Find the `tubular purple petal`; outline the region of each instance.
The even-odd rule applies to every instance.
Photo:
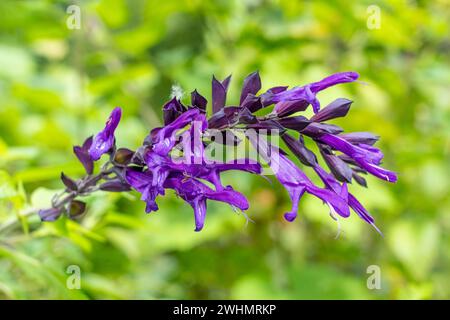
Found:
[[[224,88],[226,93],[227,93],[229,86],[229,85],[231,81],[232,76],[231,74],[225,78],[221,83]]]
[[[108,152],[114,146],[115,140],[114,133],[120,121],[121,115],[121,109],[117,107],[112,112],[107,122],[104,129],[94,136],[92,144],[89,149],[89,153],[90,157],[94,160],[100,159],[101,155]]]

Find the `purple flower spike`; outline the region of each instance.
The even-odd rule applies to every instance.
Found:
[[[100,189],[106,192],[125,192],[133,189],[139,192],[147,213],[158,210],[157,197],[165,194],[167,189],[174,190],[176,194],[194,209],[195,231],[200,231],[204,227],[209,200],[226,203],[236,210],[247,210],[250,206],[245,196],[222,182],[222,173],[226,171],[237,171],[260,175],[264,173],[261,164],[252,159],[229,159],[230,155],[236,155],[233,147],[221,162],[217,157],[222,154],[224,145],[237,146],[249,151],[241,138],[244,133],[257,151],[257,158],[266,162],[275,176],[287,191],[291,201],[291,209],[283,214],[286,221],[294,221],[298,213],[300,200],[304,194],[309,194],[323,201],[329,208],[331,217],[335,220],[348,217],[351,209],[362,219],[379,231],[375,225],[374,220],[360,202],[348,191],[347,184],[353,181],[367,188],[367,183],[363,175],[369,174],[394,183],[397,179],[396,174],[380,167],[384,154],[374,145],[380,137],[367,132],[344,133],[344,129],[325,121],[346,116],[352,103],[349,99],[338,98],[321,110],[317,93],[337,84],[352,82],[359,78],[356,72],[336,73],[319,81],[296,87],[276,86],[260,94],[262,85],[259,72],[252,72],[244,80],[238,105],[227,105],[226,101],[231,75],[222,81],[212,78],[211,116],[207,118],[208,100],[195,90],[191,92],[191,104],[185,107],[178,98],[174,97],[163,106],[164,126],[150,129],[141,146],[134,149],[116,148],[114,132],[121,118],[121,108],[115,108],[102,131],[85,141],[82,146],[74,146],[74,152],[88,174],[77,181],[61,173],[61,179],[65,187],[64,192],[52,198],[52,208],[38,211],[43,221],[55,221],[64,211],[70,219],[82,219],[87,205],[78,199]],[[316,173],[324,185],[318,187],[273,141],[280,137],[291,153]],[[99,174],[94,174],[94,161],[99,159],[105,152],[110,154],[109,160],[101,168]],[[309,119],[299,114],[311,105],[315,114]],[[323,169],[315,153],[318,149],[329,170]],[[318,147],[310,150],[303,137],[309,138]],[[270,105],[272,110],[264,114],[264,109]]]
[[[89,149],[89,153],[90,157],[94,160],[99,160],[102,154],[109,152],[114,145],[115,141],[114,132],[118,125],[121,117],[121,109],[117,106],[112,112],[106,124],[104,129],[97,134],[93,139],[92,145]]]
[[[298,131],[301,131],[311,124],[310,123],[310,122],[306,117],[302,116],[297,116],[293,117],[290,117],[281,119],[277,122],[280,124],[284,127],[290,129]]]

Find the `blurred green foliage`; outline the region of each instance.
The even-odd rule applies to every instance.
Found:
[[[0,0],[0,273],[0,299],[70,299],[181,298],[276,298],[405,299],[450,298],[449,178],[450,124],[450,4],[448,0],[424,1],[357,1],[228,0],[214,1],[187,0],[18,1]],[[246,226],[245,218],[232,212],[226,205],[210,204],[205,230],[195,234],[191,208],[171,194],[159,200],[159,212],[147,216],[137,194],[98,194],[89,198],[89,212],[81,223],[61,219],[54,223],[40,223],[34,209],[48,206],[51,195],[61,189],[60,171],[78,178],[83,173],[70,148],[101,128],[112,107],[121,105],[125,114],[117,132],[119,146],[137,147],[150,129],[160,124],[162,104],[168,99],[172,84],[184,88],[186,100],[194,87],[209,97],[211,74],[221,77],[234,74],[229,99],[236,102],[243,77],[258,68],[265,86],[305,84],[334,72],[352,70],[359,72],[363,83],[337,86],[319,95],[323,105],[340,96],[355,100],[348,118],[336,122],[349,131],[372,131],[380,134],[387,167],[399,172],[399,182],[394,185],[369,178],[369,189],[350,186],[375,217],[384,238],[355,216],[341,222],[343,233],[336,239],[337,226],[320,202],[307,196],[302,200],[299,220],[287,224],[281,216],[290,205],[287,195],[277,183],[272,186],[259,177],[229,174],[225,179],[249,197],[251,207],[247,214],[255,221]],[[81,7],[81,30],[71,30],[66,25],[68,5],[76,3]],[[81,290],[68,290],[66,268],[72,264],[81,267]],[[381,267],[381,290],[369,290],[366,286],[368,265]],[[368,6],[377,5],[381,12],[380,30],[367,28]]]

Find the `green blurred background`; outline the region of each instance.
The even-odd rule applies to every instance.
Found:
[[[4,0],[0,2],[0,260],[0,299],[121,299],[132,298],[221,299],[252,298],[297,299],[320,298],[359,299],[450,299],[449,133],[450,129],[450,1],[306,1],[280,0],[210,1],[190,0],[20,1]],[[384,233],[384,239],[355,215],[341,222],[343,234],[336,240],[337,226],[321,202],[307,195],[302,199],[299,219],[287,224],[281,216],[291,205],[282,186],[243,174],[228,173],[224,179],[249,197],[251,207],[247,214],[256,222],[246,225],[244,217],[234,213],[227,205],[210,204],[205,229],[195,234],[191,207],[171,194],[159,200],[160,211],[147,216],[137,194],[97,194],[89,198],[89,211],[81,223],[61,219],[55,223],[40,223],[33,209],[48,206],[52,193],[61,190],[60,171],[79,178],[83,173],[70,148],[101,128],[112,107],[121,105],[125,114],[116,134],[119,146],[138,147],[149,130],[161,123],[161,105],[168,99],[173,84],[185,90],[185,101],[195,87],[209,98],[211,74],[221,78],[234,74],[228,101],[237,102],[243,77],[259,69],[265,90],[274,85],[298,85],[317,80],[337,71],[359,71],[363,83],[340,85],[320,94],[323,105],[340,96],[355,100],[348,117],[335,122],[349,131],[371,131],[381,134],[380,146],[386,153],[384,166],[400,173],[396,185],[369,178],[369,190],[353,185],[350,189],[363,201]],[[77,3],[81,9],[81,28],[73,30],[66,27],[68,5]],[[81,267],[81,290],[69,290],[66,286],[68,265]],[[379,265],[381,272],[381,290],[369,290],[366,285],[369,265]],[[377,5],[381,15],[379,30],[367,27],[371,5]]]

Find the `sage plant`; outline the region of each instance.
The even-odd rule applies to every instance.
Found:
[[[226,98],[231,76],[222,81],[212,78],[211,116],[207,118],[208,100],[196,90],[192,91],[190,105],[184,105],[178,97],[174,97],[163,106],[164,125],[151,130],[137,150],[117,147],[114,133],[121,119],[121,108],[114,108],[103,130],[73,149],[76,156],[84,167],[86,174],[83,178],[75,180],[62,173],[60,178],[65,186],[64,192],[55,196],[49,209],[39,210],[42,221],[53,221],[65,213],[71,218],[80,217],[86,210],[86,204],[79,199],[98,190],[113,192],[128,192],[134,188],[140,195],[147,213],[158,210],[157,197],[165,195],[169,188],[194,209],[195,231],[200,231],[204,226],[208,201],[220,201],[228,204],[235,210],[246,211],[249,207],[249,203],[245,196],[233,188],[222,184],[221,175],[223,171],[242,171],[252,174],[263,175],[263,165],[267,166],[289,194],[292,204],[291,210],[283,215],[288,222],[296,219],[300,199],[306,193],[321,199],[329,208],[331,217],[335,219],[348,217],[351,209],[362,219],[377,229],[373,218],[355,196],[348,192],[347,184],[354,182],[367,188],[364,175],[369,174],[389,182],[397,182],[396,174],[379,166],[384,154],[374,145],[380,137],[368,132],[355,132],[345,133],[341,127],[326,122],[332,119],[346,116],[353,101],[342,98],[338,98],[322,109],[317,96],[319,92],[337,84],[353,82],[359,78],[356,72],[336,73],[317,82],[291,88],[284,86],[274,87],[260,94],[261,80],[257,71],[245,77],[238,105],[226,105]],[[211,157],[213,153],[224,146],[238,147],[247,141],[256,155],[225,161]],[[291,159],[293,155],[305,166],[311,167],[324,185],[318,187]],[[319,163],[317,155],[304,144],[306,137],[314,142],[329,171],[325,170]],[[109,158],[95,174],[94,164],[104,155]],[[309,118],[301,115],[311,105],[314,115]],[[278,141],[283,141],[289,152],[280,148]]]

